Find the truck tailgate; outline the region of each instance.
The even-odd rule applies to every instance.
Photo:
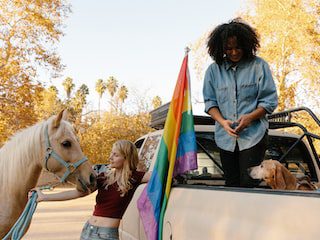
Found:
[[[246,240],[253,239],[265,240],[276,239],[299,239],[318,240],[320,236],[320,227],[319,223],[320,209],[320,202],[319,193],[302,193],[298,191],[293,192],[262,189],[252,189],[198,186],[189,186],[185,187],[176,187],[172,189],[164,220],[164,239],[177,239],[192,240],[197,239],[208,240],[217,239],[221,240],[240,239]]]

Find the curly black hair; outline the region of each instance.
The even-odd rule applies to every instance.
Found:
[[[218,26],[211,32],[209,36],[207,45],[209,54],[217,64],[221,65],[223,63],[224,59],[225,48],[229,37],[236,37],[238,45],[240,46],[243,51],[243,60],[250,60],[254,58],[256,54],[257,49],[260,47],[258,35],[252,27],[247,24],[243,22],[241,18],[237,18],[232,20],[228,23],[222,24]]]

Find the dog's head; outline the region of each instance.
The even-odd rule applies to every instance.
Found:
[[[248,169],[249,176],[250,175],[253,179],[257,179],[264,180],[268,186],[269,186],[273,189],[295,189],[296,185],[296,181],[294,177],[292,175],[282,164],[275,160],[265,160],[259,165]]]

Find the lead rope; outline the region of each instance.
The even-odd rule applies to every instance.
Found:
[[[33,191],[32,194],[25,207],[24,210],[16,222],[10,230],[2,240],[20,240],[24,234],[26,230],[26,228],[30,225],[32,218],[33,215],[36,209],[38,203],[37,202],[38,195],[36,191]],[[44,186],[39,188],[41,189],[39,190],[49,189],[53,189],[53,186]]]

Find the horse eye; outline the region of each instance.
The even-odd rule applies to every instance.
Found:
[[[67,140],[61,143],[63,147],[68,148],[72,147],[71,146],[71,142]]]

